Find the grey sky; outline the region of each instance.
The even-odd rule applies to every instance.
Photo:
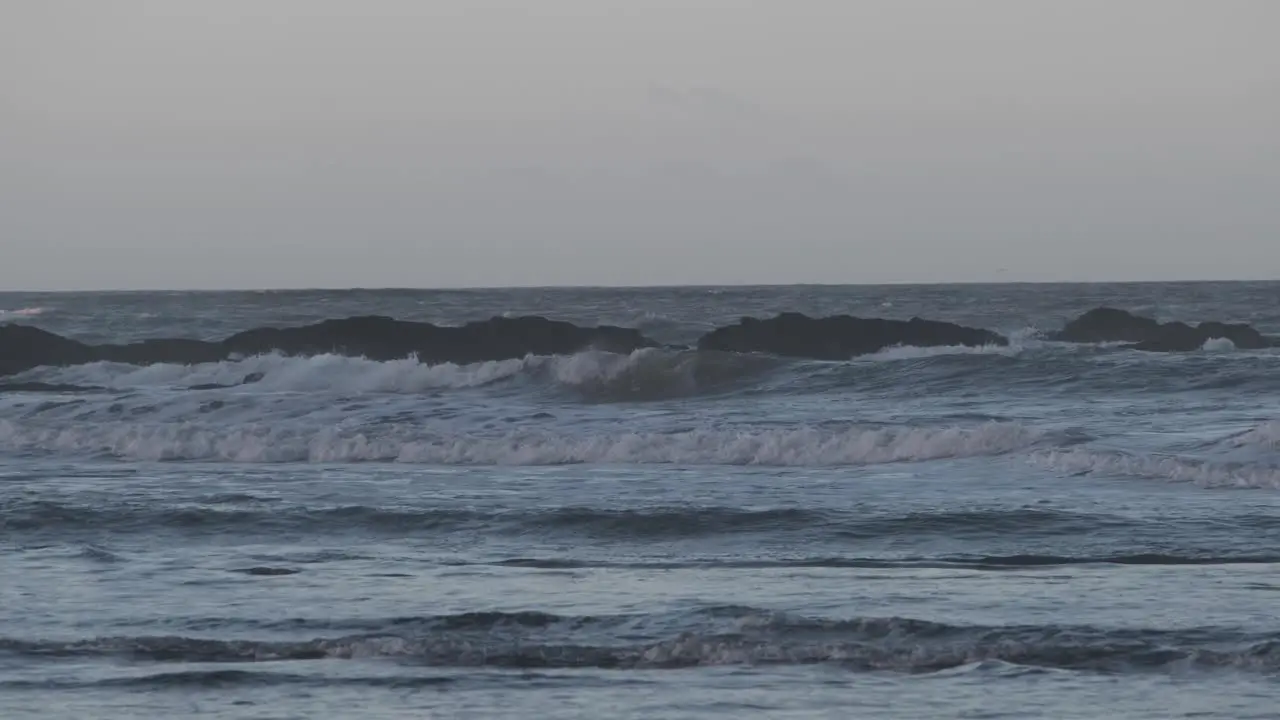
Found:
[[[735,283],[1252,278],[1280,276],[1280,3],[1273,0],[718,0],[203,0],[0,0],[0,289]]]

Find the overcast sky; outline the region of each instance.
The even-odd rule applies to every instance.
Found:
[[[1280,275],[1280,5],[1276,0],[288,0],[0,0],[0,289],[324,287],[1270,278]]]

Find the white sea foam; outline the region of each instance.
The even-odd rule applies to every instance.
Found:
[[[458,389],[478,387],[521,375],[546,379],[555,384],[593,394],[626,393],[636,397],[680,395],[698,391],[700,383],[719,384],[758,373],[777,364],[765,358],[744,356],[731,357],[684,351],[641,349],[626,355],[593,350],[565,356],[527,356],[523,358],[470,364],[422,364],[413,359],[379,361],[329,354],[306,357],[291,357],[273,354],[199,365],[161,364],[142,366],[102,362],[67,368],[43,368],[21,375],[21,380],[103,387],[118,390],[183,388],[201,385],[239,385],[249,374],[261,374],[261,380],[243,388],[247,392],[419,393],[437,389]]]
[[[1040,332],[1032,327],[1008,334],[1008,345],[997,345],[993,344],[978,346],[944,346],[922,347],[903,345],[893,346],[859,359],[863,361],[900,361],[952,355],[992,355],[1015,356],[1044,343],[1036,338]]]
[[[1234,342],[1227,338],[1209,338],[1202,344],[1202,350],[1206,352],[1231,352],[1237,349]]]
[[[267,392],[416,393],[437,389],[479,387],[520,375],[537,375],[560,385],[591,392],[627,391],[635,396],[663,396],[697,391],[701,385],[724,383],[755,376],[778,366],[779,360],[765,356],[668,350],[652,348],[621,354],[592,350],[561,356],[527,356],[523,358],[459,365],[450,363],[427,365],[410,358],[384,361],[330,354],[302,357],[271,354],[193,365],[162,363],[143,366],[102,362],[64,368],[39,368],[19,376],[19,380],[103,387],[118,390],[180,388],[202,385],[238,385],[250,374],[263,376],[249,389]],[[1025,344],[1016,341],[1009,346],[955,347],[893,347],[857,360],[865,362],[891,361],[959,354],[1015,355],[1025,350]]]
[[[850,466],[1001,454],[1032,446],[1044,433],[1017,423],[992,423],[971,427],[923,428],[859,428],[835,431],[806,426],[776,429],[698,429],[679,432],[628,432],[579,436],[546,431],[515,431],[498,435],[426,433],[418,426],[398,424],[360,430],[284,427],[276,423],[222,426],[183,422],[145,424],[116,422],[46,427],[0,420],[0,447],[8,450],[108,455],[137,460],[191,460],[252,463],[377,461],[447,465],[655,464],[799,466]]]
[[[988,683],[997,673],[1014,677],[1026,674],[1030,668],[1089,666],[1113,671],[1118,661],[1140,666],[1186,670],[1190,667],[1232,667],[1266,672],[1276,670],[1277,658],[1269,643],[1242,647],[1208,647],[1201,638],[1175,636],[1135,643],[1128,647],[1103,632],[1056,627],[970,631],[960,626],[936,639],[915,629],[918,622],[904,619],[885,622],[881,637],[788,637],[784,635],[743,636],[687,632],[671,638],[634,645],[547,647],[534,642],[513,643],[493,638],[487,642],[441,634],[427,638],[396,635],[358,636],[319,640],[303,648],[319,650],[333,659],[411,657],[449,665],[509,664],[513,661],[544,666],[670,667],[837,663],[856,667],[897,672],[927,672],[952,676],[979,673]],[[258,659],[275,658],[275,648],[258,646]]]
[[[860,359],[867,361],[900,361],[952,355],[1015,355],[1021,352],[1023,348],[1012,346],[987,345],[979,346],[937,346],[929,347],[903,346],[899,345],[887,348],[876,353],[864,356]]]
[[[146,388],[176,388],[210,384],[237,385],[249,374],[262,374],[262,379],[252,389],[273,392],[306,392],[329,391],[340,393],[374,392],[415,393],[438,388],[462,388],[483,385],[517,374],[529,364],[531,358],[460,365],[451,364],[425,365],[412,358],[381,362],[362,358],[328,354],[306,357],[293,357],[271,354],[249,357],[241,360],[193,365],[157,364],[142,366],[101,362],[71,368],[38,370],[24,376],[46,381],[106,387],[120,390]]]
[[[1135,477],[1187,482],[1208,487],[1221,487],[1280,488],[1280,467],[1237,463],[1218,463],[1174,456],[1092,451],[1085,447],[1066,450],[1044,450],[1031,453],[1030,458],[1033,463],[1057,471],[1080,474]]]
[[[49,311],[49,308],[34,306],[32,307],[21,308],[9,310],[0,309],[0,317],[17,317],[21,318],[30,317],[37,317]]]
[[[1273,420],[1259,425],[1245,432],[1230,438],[1228,442],[1233,446],[1248,448],[1256,447],[1271,450],[1280,450],[1280,421]]]

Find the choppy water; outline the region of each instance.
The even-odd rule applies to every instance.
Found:
[[[0,294],[0,321],[24,322],[93,342],[176,335],[216,338],[250,327],[373,313],[449,324],[506,313],[637,326],[660,341],[689,342],[714,324],[786,310],[951,320],[1011,334],[1008,349],[896,349],[841,364],[663,350],[434,367],[336,357],[260,357],[199,367],[106,365],[33,370],[0,387],[0,718],[161,717],[405,717],[1041,717],[1064,718],[1274,717],[1280,683],[1280,353],[1213,349],[1178,356],[1040,342],[1034,333],[1104,303],[1170,319],[1247,321],[1280,335],[1280,284],[221,293]],[[252,374],[265,376],[253,386],[192,390]],[[47,383],[42,391],[13,390],[13,383]]]

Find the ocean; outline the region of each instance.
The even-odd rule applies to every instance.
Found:
[[[1098,305],[1170,320],[1231,320],[1280,335],[1280,283],[1151,284],[0,294],[0,317],[96,344],[160,337],[221,338],[246,329],[373,314],[451,325],[506,314],[635,327],[666,345],[687,345],[715,326],[786,311],[951,321],[1007,334],[1008,347],[896,347],[840,363],[656,347],[621,356],[597,351],[460,365],[269,355],[192,366],[97,363],[0,377],[0,716],[7,720],[160,717],[261,718],[537,717],[620,718],[1275,718],[1280,682],[1280,349],[1245,351],[1218,343],[1190,353],[1146,353],[1113,345],[1049,343],[1041,334]]]

